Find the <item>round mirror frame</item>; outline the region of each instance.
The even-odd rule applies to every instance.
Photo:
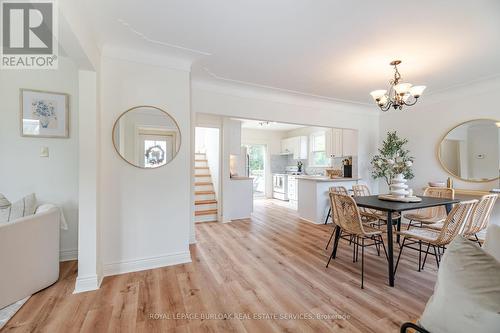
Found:
[[[500,179],[500,176],[493,178],[485,180],[476,180],[466,179],[452,173],[444,164],[441,158],[441,145],[443,141],[452,131],[461,126],[470,122],[475,121],[486,120],[491,121],[496,123],[500,122],[499,120],[488,118],[476,118],[478,119],[473,119],[462,122],[456,125],[446,132],[444,136],[442,136],[437,146],[437,157],[440,164],[443,169],[451,176],[455,178],[466,182],[477,183],[484,183],[496,181]]]
[[[182,144],[182,137],[180,128],[175,118],[168,113],[164,110],[158,107],[150,105],[140,105],[128,109],[121,113],[114,123],[111,135],[113,144],[115,151],[121,159],[130,165],[143,170],[153,170],[161,168],[167,165],[173,161],[176,157],[179,151]],[[172,120],[178,130],[179,150],[175,151],[175,153],[170,161],[160,166],[153,168],[148,168],[139,166],[132,163],[122,156],[117,148],[115,140],[115,132],[117,125],[119,121],[123,116],[129,112],[141,108],[151,108],[159,111],[163,113]]]

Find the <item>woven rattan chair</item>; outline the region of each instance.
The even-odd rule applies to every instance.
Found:
[[[329,188],[329,193],[334,193],[346,195],[349,195],[348,190],[343,186],[333,186]],[[330,207],[328,211],[327,216],[324,223],[325,225],[327,224],[330,217],[332,217],[332,220],[333,222],[333,218],[331,213],[332,211],[332,207]]]
[[[378,222],[376,226],[380,227],[380,220],[387,224],[387,217],[386,213],[374,209],[366,208],[360,208],[361,215],[363,220],[368,221],[373,221]],[[371,195],[370,191],[367,185],[362,184],[352,185],[353,193],[354,197],[369,196]],[[395,221],[401,217],[399,213],[393,213],[392,220]]]
[[[408,219],[409,221],[407,228],[409,230],[413,222],[419,222],[420,226],[427,225],[444,222],[447,216],[446,208],[443,206],[437,206],[435,207],[425,208],[417,210],[415,213],[409,213],[404,215],[404,218]],[[450,188],[428,187],[424,190],[423,196],[426,196],[438,198],[443,198],[454,199],[454,190]]]
[[[395,272],[396,272],[400,258],[405,247],[419,251],[418,272],[424,265],[430,248],[432,246],[438,269],[441,256],[440,248],[445,249],[448,244],[453,240],[456,235],[462,233],[474,207],[478,201],[475,200],[461,202],[455,205],[444,222],[441,230],[436,230],[425,228],[415,228],[408,230],[397,232],[404,237],[401,246],[395,268]],[[425,253],[424,263],[422,265],[422,245],[427,245],[427,249]],[[412,247],[413,244],[418,244],[418,248]]]
[[[328,268],[331,259],[335,259],[340,238],[348,240],[354,244],[353,251],[353,263],[358,260],[359,247],[361,247],[361,288],[364,288],[364,248],[368,246],[375,246],[377,250],[378,255],[380,255],[380,250],[379,246],[382,245],[387,259],[387,254],[382,236],[382,231],[372,227],[363,224],[359,210],[354,199],[349,196],[334,193],[330,193],[330,199],[336,219],[336,229],[337,235],[334,242],[333,250],[326,266]]]
[[[478,236],[479,233],[487,228],[495,203],[498,197],[498,194],[489,194],[481,197],[478,203],[474,207],[470,217],[462,233],[463,236],[475,241],[481,246],[481,242]],[[441,230],[443,226],[443,222],[428,225],[429,228],[437,230]]]

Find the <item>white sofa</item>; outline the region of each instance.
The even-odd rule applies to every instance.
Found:
[[[59,243],[60,221],[60,211],[54,207],[46,211],[22,218],[12,222],[0,224],[0,309],[51,285],[57,281],[59,276]]]

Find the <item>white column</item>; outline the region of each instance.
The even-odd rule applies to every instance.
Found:
[[[96,72],[80,70],[79,75],[79,221],[78,244],[78,273],[74,293],[98,289],[102,279],[102,265],[99,254],[100,244],[99,213],[99,182],[100,148],[100,132],[99,128],[100,118],[98,99],[98,81]]]

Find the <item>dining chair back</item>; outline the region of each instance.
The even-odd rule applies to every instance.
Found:
[[[473,209],[478,202],[478,200],[470,200],[461,202],[455,205],[447,216],[446,220],[444,221],[442,229],[439,232],[439,234],[435,240],[434,245],[439,246],[444,246],[450,243],[459,233],[463,233],[466,224],[468,220],[471,215]]]
[[[356,203],[352,197],[344,195],[335,193],[330,193],[330,198],[332,206],[336,214],[337,219],[336,224],[347,233],[357,235],[364,235],[366,234],[364,230],[362,220]]]
[[[437,207],[424,208],[418,211],[417,214],[423,216],[424,219],[435,220],[445,219],[447,215],[445,206],[435,206]],[[450,188],[432,187],[427,187],[424,191],[423,196],[438,198],[454,199],[454,189]]]
[[[333,186],[329,188],[329,193],[333,193],[345,195],[349,195],[347,188],[346,188],[343,186]]]
[[[354,196],[356,197],[365,196],[369,196],[371,195],[370,190],[368,186],[364,184],[357,184],[352,186]]]
[[[489,194],[481,197],[478,203],[474,207],[470,217],[467,222],[464,229],[463,234],[466,237],[470,237],[475,235],[481,231],[487,228],[492,211],[498,196],[497,194]]]

